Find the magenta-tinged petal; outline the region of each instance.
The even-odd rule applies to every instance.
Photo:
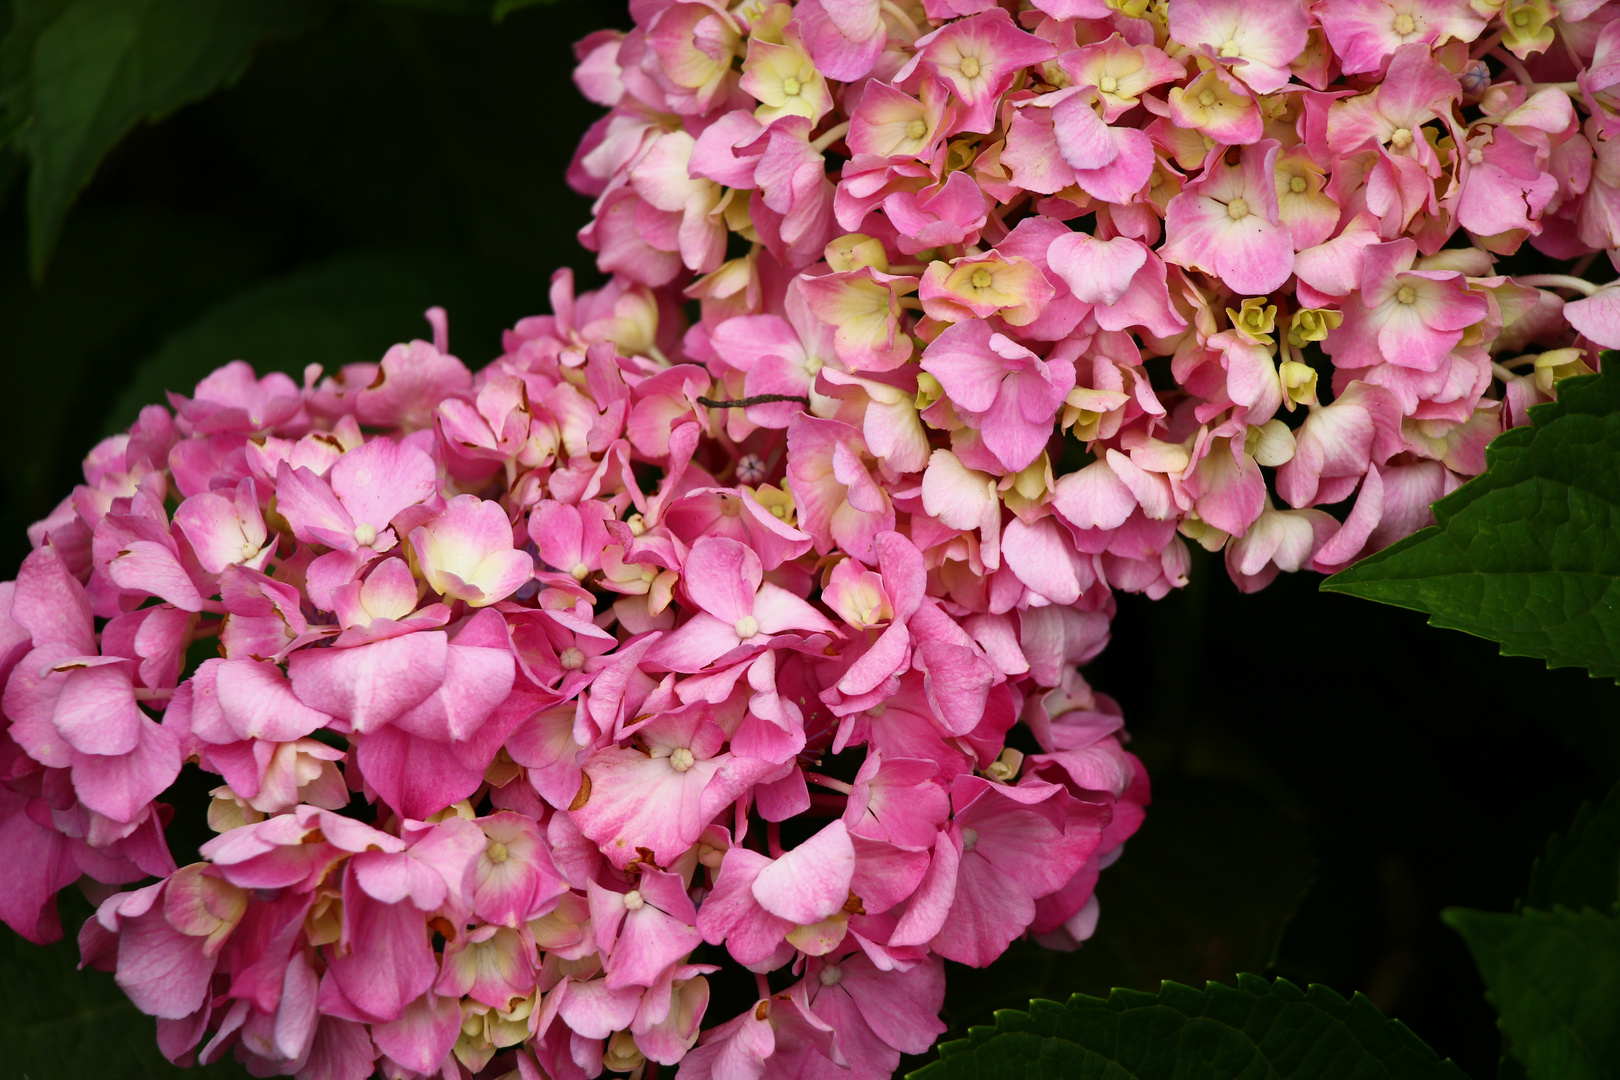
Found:
[[[957,888],[957,880],[962,854],[960,837],[953,829],[939,834],[930,864],[909,905],[890,936],[890,945],[921,945],[930,942],[940,931],[952,908]]]
[[[206,999],[217,960],[203,952],[204,939],[183,934],[169,925],[159,906],[135,917],[123,919],[119,931],[117,973],[118,984],[142,1012],[162,1018],[181,1019],[197,1011]]]
[[[924,1053],[947,1028],[938,1015],[944,1001],[945,972],[943,963],[936,957],[930,957],[905,971],[879,971],[865,955],[855,955],[839,960],[840,977],[837,986],[853,999],[862,1017],[876,1035],[893,1048],[907,1054]]]
[[[292,525],[295,537],[307,543],[315,543],[342,550],[351,550],[360,545],[354,535],[355,523],[325,479],[302,467],[295,469],[283,461],[278,467],[276,483],[277,511]]]
[[[133,822],[151,801],[168,788],[179,774],[181,761],[178,736],[157,724],[143,717],[139,740],[134,750],[126,754],[106,757],[79,753],[73,755],[72,772],[75,791],[85,806],[116,821]]]
[[[682,672],[697,672],[728,653],[740,647],[742,643],[735,626],[705,612],[699,612],[656,645],[648,654],[648,661]]]
[[[734,540],[716,537],[705,537],[694,544],[683,565],[683,580],[689,595],[698,606],[721,621],[733,623],[753,614],[754,596],[760,586],[762,571],[758,557],[748,548]]]
[[[360,737],[355,753],[362,772],[368,782],[386,802],[404,816],[420,820],[431,816],[474,793],[483,780],[484,769],[465,766],[444,744],[419,738],[392,726],[386,726]]]
[[[761,870],[752,887],[754,897],[766,911],[799,925],[809,925],[827,918],[842,908],[849,895],[849,885],[854,872],[855,855],[846,826],[841,820],[835,820],[806,841]]]
[[[445,633],[425,631],[349,649],[305,649],[293,654],[288,665],[292,691],[305,705],[348,721],[358,733],[377,729],[418,705],[442,685],[448,664],[448,647]]]
[[[374,535],[382,532],[393,518],[406,508],[429,498],[437,489],[437,470],[431,456],[417,446],[384,438],[376,438],[345,454],[331,469],[328,476],[331,487],[356,527],[370,526]]]
[[[691,1080],[759,1080],[765,1074],[767,1061],[776,1049],[775,1027],[768,1017],[774,1006],[787,1013],[774,1002],[762,1001],[738,1016],[705,1032],[700,1045],[689,1051],[680,1065]]]
[[[686,955],[703,940],[695,927],[696,913],[678,876],[658,871],[649,871],[641,875],[637,888],[620,899],[628,910],[606,966],[607,982],[610,987],[651,986],[668,967]]]
[[[516,675],[515,659],[509,648],[485,648],[452,643],[447,650],[444,680],[440,686],[421,703],[394,719],[395,726],[409,733],[444,742],[462,742],[473,738],[483,723],[510,694]],[[467,634],[457,637],[457,642],[467,641]]]
[[[133,665],[117,657],[68,657],[57,662],[52,669],[61,673],[61,689],[56,701],[53,720],[59,733],[75,750],[85,754],[122,755],[136,748],[144,715],[136,704],[133,693]]]
[[[557,991],[564,994],[557,1014],[570,1030],[586,1037],[602,1039],[628,1027],[635,1015],[643,994],[643,988],[639,986],[610,987],[604,979],[581,982],[571,981]]]
[[[497,503],[469,495],[459,495],[449,501],[443,514],[411,532],[411,541],[428,585],[448,599],[460,599],[477,608],[505,599],[533,577],[533,559],[526,552],[513,549],[513,530],[505,510]]]
[[[436,957],[429,943],[426,916],[408,903],[384,903],[371,899],[357,883],[352,871],[343,878],[343,941],[349,951],[333,960],[327,972],[351,1003],[377,1021],[388,1022],[400,1018],[408,1004],[423,994],[432,984],[437,972]]]
[[[0,788],[0,860],[13,869],[0,878],[0,920],[33,943],[42,945],[60,939],[62,930],[55,902],[56,893],[77,879],[81,873],[70,855],[68,838],[36,821],[29,812],[29,798],[8,788]]]
[[[302,703],[294,694],[292,687],[278,666],[268,661],[240,660],[225,660],[218,666],[215,677],[218,701],[225,720],[241,739],[264,739],[278,743],[295,741],[325,726],[331,717]]]
[[[17,578],[10,611],[11,619],[27,631],[36,648],[48,644],[59,643],[73,646],[71,654],[92,654],[96,652],[91,606],[83,586],[70,572],[55,545],[48,545],[33,551],[24,559]]]
[[[767,582],[761,585],[753,605],[753,613],[759,633],[774,634],[791,630],[836,633],[836,628],[827,618],[801,598],[776,585]]]
[[[1047,255],[1052,269],[1070,288],[1076,297],[1089,303],[1116,304],[1125,296],[1137,271],[1146,264],[1148,249],[1138,241],[1123,236],[1102,241],[1084,232],[1071,232],[1051,242]]]
[[[409,1004],[399,1018],[389,1023],[372,1025],[371,1037],[380,1051],[401,1066],[426,1074],[438,1072],[460,1034],[461,1022],[461,1008],[459,999],[441,997],[428,993]]]
[[[733,847],[726,852],[714,888],[706,898],[698,914],[697,926],[706,941],[716,945],[724,942],[734,958],[745,966],[754,965],[774,954],[794,924],[765,910],[753,895],[752,888],[761,871],[772,864],[767,856],[740,847]]]
[[[1620,289],[1604,289],[1586,298],[1565,303],[1563,310],[1565,318],[1583,335],[1595,343],[1605,348],[1620,348]]]

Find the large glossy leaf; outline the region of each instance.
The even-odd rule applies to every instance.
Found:
[[[41,275],[71,202],[93,174],[103,157],[138,121],[159,119],[182,105],[204,97],[242,72],[261,40],[299,33],[319,18],[326,4],[319,0],[25,0],[4,46],[6,116],[31,164],[28,195],[31,266]]]
[[[62,896],[63,922],[69,933],[68,939],[46,947],[36,946],[0,925],[0,1075],[9,1080],[219,1080],[247,1077],[246,1071],[229,1059],[202,1069],[178,1069],[163,1058],[157,1047],[154,1020],[136,1010],[109,974],[93,970],[77,970],[78,950],[71,936],[90,911],[90,906],[72,889]]]
[[[1488,989],[1488,996],[1501,1015],[1499,1024],[1531,1080],[1609,1080],[1620,1075],[1620,919],[1590,909],[1577,913],[1561,907],[1550,912],[1526,908],[1515,915],[1449,908],[1442,916],[1466,940]]]
[[[1320,984],[1303,991],[1286,981],[1241,975],[1235,988],[1211,982],[1202,990],[1167,982],[1157,994],[1117,989],[1105,999],[1076,994],[1065,1004],[1035,1000],[1027,1012],[1007,1009],[997,1014],[995,1027],[975,1028],[967,1039],[941,1044],[938,1060],[910,1074],[912,1080],[1166,1080],[1173,1078],[1299,1080],[1338,1078],[1405,1080],[1459,1080],[1463,1075],[1450,1060],[1442,1060],[1404,1026],[1386,1018],[1360,993],[1347,1000]]]
[[[1559,401],[1532,410],[1532,426],[1510,429],[1487,448],[1488,471],[1435,504],[1435,524],[1327,579],[1322,588],[1427,612],[1433,625],[1461,630],[1499,642],[1505,654],[1541,657],[1552,667],[1581,666],[1596,674],[1620,679],[1620,485],[1620,375],[1609,374],[1561,382]]]

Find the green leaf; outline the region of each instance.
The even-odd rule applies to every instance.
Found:
[[[5,92],[10,123],[27,125],[17,136],[31,163],[29,188],[30,262],[36,276],[42,275],[69,206],[94,173],[102,158],[139,120],[156,121],[182,105],[204,97],[241,74],[261,40],[298,34],[314,23],[326,9],[322,0],[73,0],[51,3],[28,0],[7,38]]]
[[[1059,953],[1028,940],[1014,941],[1007,953],[982,972],[952,966],[948,979],[947,1013],[954,1031],[991,1020],[995,1009],[1021,1006],[1033,997],[1062,997],[1076,991],[1101,995],[1116,987],[1154,991],[1164,979],[1200,984],[1210,979],[1231,981],[1239,972],[1264,970],[1270,965],[1283,931],[1311,883],[1314,865],[1304,825],[1251,787],[1224,779],[1173,777],[1156,786],[1148,826],[1128,842],[1121,857],[1102,873],[1096,890],[1102,914],[1095,936],[1074,953]]]
[[[1028,1011],[1005,1010],[997,1014],[995,1028],[974,1028],[968,1038],[939,1045],[939,1059],[910,1074],[911,1080],[1168,1080],[1174,1078],[1275,1080],[1337,1078],[1404,1080],[1461,1080],[1463,1074],[1449,1059],[1444,1061],[1400,1023],[1387,1019],[1360,993],[1348,1001],[1319,984],[1304,991],[1282,979],[1272,983],[1253,975],[1239,975],[1236,989],[1212,982],[1201,990],[1167,981],[1156,994],[1120,989],[1105,999],[1076,994],[1064,1005],[1048,1001],[1032,1001]]]
[[[306,364],[319,363],[332,373],[346,363],[378,360],[391,344],[430,335],[422,313],[436,303],[449,309],[451,349],[474,369],[499,353],[500,330],[544,306],[544,283],[491,259],[472,259],[427,252],[365,251],[341,255],[255,286],[222,303],[170,338],[138,371],[109,418],[108,433],[124,429],[146,404],[165,402],[165,390],[188,394],[205,374],[234,359],[248,360],[260,373],[281,370],[300,378]]]
[[[540,4],[547,4],[555,2],[555,0],[496,0],[494,8],[494,18],[498,22],[514,11]]]
[[[1443,913],[1444,920],[1466,940],[1488,989],[1488,997],[1501,1014],[1499,1023],[1531,1080],[1609,1080],[1620,1075],[1620,919],[1591,910],[1576,913],[1561,907],[1549,912],[1526,908],[1517,914],[1490,913],[1452,907]]]
[[[7,393],[29,406],[14,409],[0,430],[0,578],[12,576],[30,547],[25,527],[44,516],[83,478],[79,462],[101,437],[110,406],[129,381],[138,360],[154,352],[172,326],[183,325],[262,274],[267,255],[262,241],[215,215],[179,216],[138,208],[112,210],[88,206],[69,221],[48,282],[41,287],[30,281],[20,252],[0,266],[0,324],[6,327],[5,365]]]
[[[1531,410],[1532,425],[1506,431],[1486,449],[1487,471],[1433,505],[1437,523],[1329,578],[1321,587],[1428,613],[1432,625],[1456,629],[1499,642],[1505,655],[1543,657],[1550,667],[1581,666],[1596,674],[1620,679],[1620,486],[1620,375],[1597,375],[1560,382],[1558,401]]]
[[[1549,837],[1545,855],[1534,862],[1524,905],[1547,910],[1559,904],[1576,911],[1588,907],[1609,913],[1620,900],[1620,784],[1615,784],[1598,809],[1584,802],[1568,832]]]
[[[72,935],[92,909],[74,889],[61,895],[63,923],[69,938],[49,946],[39,947],[0,926],[0,1072],[9,1080],[223,1080],[248,1075],[234,1061],[226,1060],[202,1069],[179,1069],[164,1059],[158,1049],[154,1019],[140,1013],[106,972],[77,969],[78,949]]]

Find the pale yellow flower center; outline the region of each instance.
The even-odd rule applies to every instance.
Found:
[[[1232,200],[1227,207],[1229,217],[1234,220],[1238,220],[1249,216],[1249,208],[1245,200],[1241,197]]]
[[[980,63],[976,57],[968,56],[962,58],[959,65],[959,69],[964,77],[971,79],[976,77],[980,74],[981,68]]]
[[[670,757],[670,765],[677,772],[683,773],[695,765],[695,758],[691,750],[685,747],[680,747],[673,751]]]
[[[1415,290],[1410,286],[1401,286],[1396,293],[1396,298],[1399,303],[1407,305],[1414,303],[1416,298]]]

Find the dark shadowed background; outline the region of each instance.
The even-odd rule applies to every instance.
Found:
[[[119,142],[68,215],[41,282],[30,277],[25,168],[10,150],[0,151],[0,352],[6,378],[0,439],[0,573],[9,578],[28,549],[24,529],[72,488],[84,452],[148,403],[236,357],[289,370],[378,358],[389,344],[428,332],[420,312],[435,302],[450,309],[451,349],[476,368],[498,354],[500,329],[545,308],[551,270],[573,265],[587,285],[599,279],[573,238],[589,208],[562,180],[576,141],[599,112],[572,87],[570,43],[598,27],[628,24],[623,3],[570,0],[513,11],[497,24],[474,3],[439,4],[336,3],[317,10],[306,33],[262,46],[236,83]],[[1098,886],[1103,915],[1097,937],[1076,955],[1057,955],[1023,944],[985,973],[952,968],[946,1016],[956,1030],[1027,998],[1263,972],[1365,994],[1477,1079],[1496,1075],[1499,1038],[1467,950],[1437,917],[1441,907],[1511,908],[1544,841],[1620,775],[1620,689],[1574,672],[1496,656],[1494,645],[1426,626],[1418,615],[1316,591],[1320,578],[1302,573],[1246,598],[1230,585],[1218,558],[1197,552],[1192,586],[1161,602],[1122,597],[1112,645],[1086,673],[1098,690],[1118,698],[1156,789],[1146,826]],[[5,932],[0,945],[0,1076],[22,1075],[21,1061],[53,1062],[49,1077],[170,1075],[150,1047],[150,1022],[121,1007],[105,976],[71,975],[71,944],[45,955]],[[722,1020],[753,997],[752,980],[718,984],[711,1017]],[[195,831],[175,830],[176,858],[194,858]],[[113,1041],[107,1017],[130,1027]]]

